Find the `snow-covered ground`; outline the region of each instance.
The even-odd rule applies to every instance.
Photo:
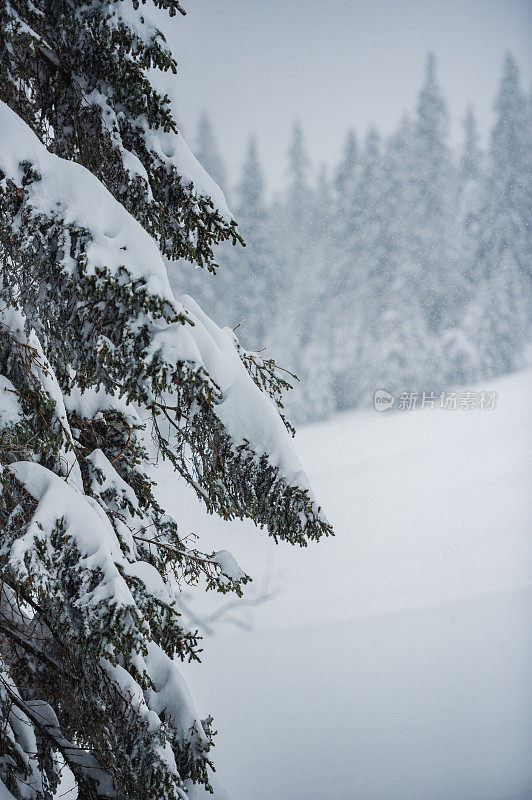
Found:
[[[203,549],[228,548],[255,581],[238,611],[222,599],[198,609],[203,619],[223,606],[218,622],[207,621],[203,664],[187,667],[184,673],[202,714],[212,713],[219,731],[215,753],[219,776],[232,800],[522,800],[532,797],[532,501],[532,370],[481,387],[499,392],[495,410],[351,412],[301,430],[297,438],[298,450],[316,493],[336,531],[336,537],[302,550],[276,544],[247,523],[225,523],[204,514],[188,489],[176,489],[175,480],[165,468],[156,470],[161,496],[185,529],[198,532]]]

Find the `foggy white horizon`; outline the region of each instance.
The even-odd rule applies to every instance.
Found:
[[[493,100],[499,83],[505,52],[511,51],[519,63],[524,90],[529,90],[532,80],[532,50],[529,45],[532,28],[532,4],[522,0],[409,0],[365,0],[318,2],[314,0],[271,0],[267,4],[258,0],[184,0],[187,17],[178,16],[164,26],[179,66],[178,76],[164,76],[187,142],[194,147],[198,118],[207,109],[232,182],[238,179],[250,133],[255,133],[269,192],[281,188],[286,176],[286,154],[293,122],[301,120],[307,148],[315,170],[324,162],[330,170],[339,159],[347,130],[352,126],[361,141],[372,124],[385,136],[394,130],[405,111],[414,112],[429,50],[436,55],[438,79],[450,112],[450,141],[456,145],[461,139],[463,118],[469,102],[473,104],[484,146],[493,120]]]

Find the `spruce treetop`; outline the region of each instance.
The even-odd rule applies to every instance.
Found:
[[[434,54],[429,53],[427,60],[425,78],[418,100],[416,124],[416,136],[421,156],[436,164],[444,160],[446,153],[446,140],[448,132],[448,114],[446,104],[443,98],[439,84],[436,77],[436,64]]]
[[[210,118],[206,112],[202,112],[198,124],[195,153],[199,161],[208,173],[221,188],[225,190],[227,187],[227,179],[226,170],[222,158],[220,154]]]
[[[348,184],[353,180],[356,166],[358,162],[358,145],[356,135],[353,129],[350,129],[347,134],[344,146],[343,156],[341,161],[337,168],[335,179],[335,184],[339,193],[343,192]]]
[[[249,140],[246,159],[243,168],[241,178],[238,189],[239,193],[239,205],[243,214],[250,217],[259,217],[264,215],[265,211],[264,188],[264,179],[258,155],[256,136],[251,135]]]
[[[482,154],[480,150],[476,118],[474,114],[473,107],[470,105],[467,110],[463,123],[464,131],[464,139],[462,153],[460,161],[461,176],[464,181],[476,179],[480,176]]]
[[[526,160],[528,111],[526,97],[522,90],[518,65],[511,54],[507,54],[504,61],[502,77],[494,106],[496,114],[496,122],[492,130],[490,152],[493,167],[499,174],[517,172],[524,164]]]

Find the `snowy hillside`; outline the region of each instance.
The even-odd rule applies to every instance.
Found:
[[[197,531],[205,549],[229,545],[242,568],[255,578],[245,597],[262,602],[226,609],[217,622],[207,620],[203,663],[184,672],[202,713],[213,713],[218,730],[216,753],[219,775],[232,800],[502,800],[532,798],[532,692],[528,674],[532,656],[530,613],[532,606],[532,503],[524,503],[532,471],[531,370],[479,387],[499,392],[495,410],[353,412],[302,430],[297,437],[298,451],[336,532],[336,537],[303,550],[278,545],[246,523],[224,523],[203,513],[189,490],[177,491],[172,475],[158,468],[159,490],[171,512],[179,515],[183,532]],[[216,597],[213,604],[191,611],[204,619],[225,603]],[[254,622],[251,633],[239,627]]]

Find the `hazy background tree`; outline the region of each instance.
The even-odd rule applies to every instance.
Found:
[[[226,168],[219,150],[210,118],[205,111],[199,119],[196,137],[196,145],[195,150],[197,158],[207,171],[213,178],[223,191],[229,195],[229,186],[226,172]]]

